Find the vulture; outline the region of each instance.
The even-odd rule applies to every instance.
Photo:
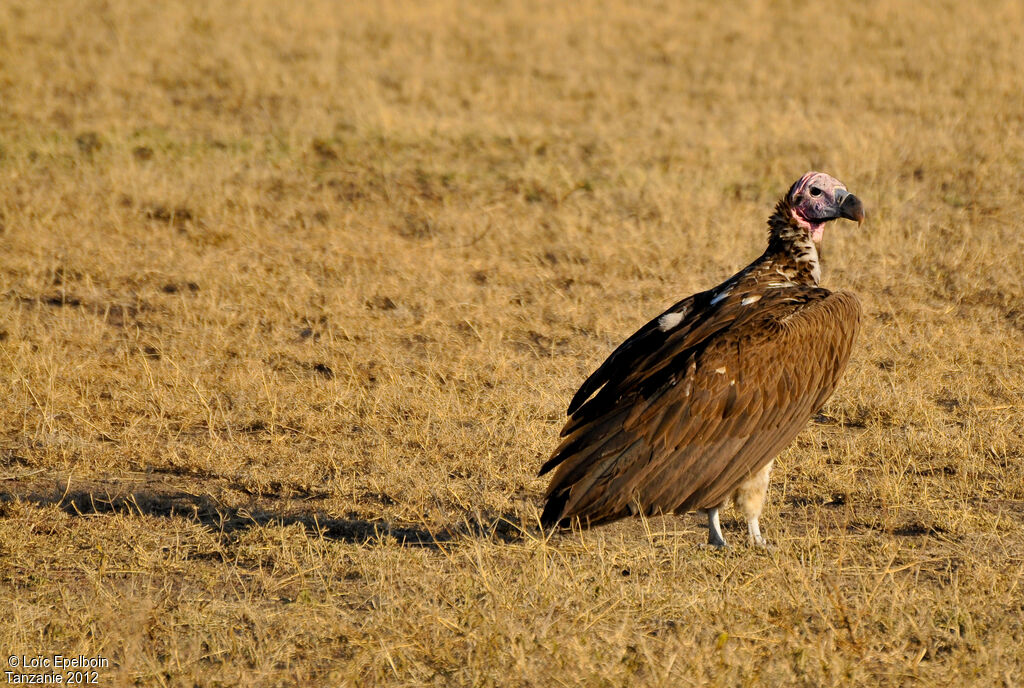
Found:
[[[758,526],[775,456],[791,442],[833,392],[846,365],[859,326],[860,304],[852,293],[821,288],[818,249],[826,223],[841,218],[863,223],[863,204],[840,181],[822,172],[809,172],[794,183],[768,219],[768,247],[760,257],[722,284],[679,301],[630,336],[589,376],[570,401],[560,443],[540,471],[541,476],[553,470],[540,522],[547,528],[568,525],[576,519],[583,525],[595,525],[637,514],[706,512],[710,547],[725,547],[718,512],[731,500],[744,513],[751,545],[767,546]]]

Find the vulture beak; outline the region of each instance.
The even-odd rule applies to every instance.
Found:
[[[849,219],[857,222],[859,225],[863,223],[865,216],[863,206],[859,198],[843,189],[837,189],[835,193],[835,199],[838,203],[838,213],[837,217]]]

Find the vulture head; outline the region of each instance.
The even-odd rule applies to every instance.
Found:
[[[805,174],[791,187],[786,198],[794,219],[798,225],[807,230],[816,244],[821,241],[825,223],[841,218],[853,220],[859,223],[863,222],[865,216],[861,201],[847,190],[843,183],[827,174],[813,171]]]

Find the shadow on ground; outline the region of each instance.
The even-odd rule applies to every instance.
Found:
[[[216,532],[234,535],[255,527],[302,525],[307,531],[331,540],[357,544],[394,541],[404,547],[438,549],[468,539],[483,539],[507,543],[544,536],[538,524],[524,523],[522,514],[515,512],[497,513],[463,512],[448,523],[432,528],[423,525],[395,523],[384,519],[340,518],[306,508],[304,500],[287,500],[276,495],[253,497],[251,491],[224,478],[210,476],[199,484],[170,485],[155,474],[145,473],[86,481],[46,476],[34,472],[25,476],[0,478],[0,505],[18,501],[44,506],[56,506],[74,517],[114,514],[188,519]],[[815,528],[831,534],[878,532],[889,536],[958,539],[942,525],[931,522],[915,508],[883,513],[878,504],[854,502],[836,496],[825,498],[790,497],[779,514],[793,531],[813,522]],[[1019,519],[1024,513],[1024,500],[978,500],[974,507]],[[228,504],[213,493],[249,494],[250,498],[245,505]],[[741,531],[743,526],[737,521],[730,528]]]
[[[20,501],[43,506],[56,505],[70,515],[78,517],[105,514],[118,514],[190,519],[216,531],[228,534],[269,525],[287,526],[301,523],[307,530],[328,539],[359,544],[392,539],[407,547],[439,548],[462,538],[485,538],[503,542],[517,541],[529,534],[537,534],[540,529],[521,526],[519,515],[514,513],[498,514],[467,513],[451,524],[434,530],[420,526],[395,524],[382,519],[333,518],[314,511],[298,513],[281,514],[252,505],[240,507],[227,506],[208,494],[196,493],[159,484],[129,485],[117,482],[90,481],[73,489],[48,480],[0,488],[0,504]]]

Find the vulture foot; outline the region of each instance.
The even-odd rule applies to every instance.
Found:
[[[751,546],[759,548],[770,552],[775,550],[774,546],[770,545],[760,532],[759,524],[759,520],[757,516],[749,518],[747,523],[748,527],[748,540]]]
[[[717,543],[704,543],[699,545],[699,548],[703,550],[721,552],[727,552],[732,549],[726,542],[722,541]]]
[[[709,535],[708,538],[707,548],[724,549],[728,547],[721,530],[719,514],[719,506],[711,509],[707,510]]]

